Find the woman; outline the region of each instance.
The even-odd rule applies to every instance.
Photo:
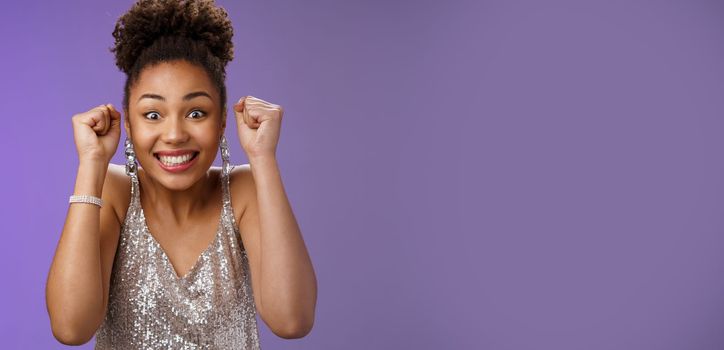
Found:
[[[225,64],[233,58],[232,27],[225,10],[208,1],[140,0],[118,20],[114,31],[116,64],[127,76],[123,99],[123,115],[108,103],[72,117],[79,162],[76,183],[59,243],[48,275],[46,301],[54,335],[62,344],[84,344],[96,335],[96,349],[179,348],[259,349],[256,311],[274,334],[286,338],[304,337],[313,325],[317,291],[315,274],[299,228],[285,193],[275,155],[283,112],[281,106],[247,95],[233,106],[240,142],[250,164],[234,167],[229,164],[229,148],[224,137],[226,114]],[[121,119],[127,135],[125,149],[126,167],[109,163],[119,144]],[[211,167],[220,148],[224,166]]]

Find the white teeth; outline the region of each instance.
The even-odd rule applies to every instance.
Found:
[[[193,157],[193,153],[190,153],[185,155],[179,156],[163,156],[159,155],[159,158],[165,165],[170,166],[175,166],[186,163],[187,162]]]

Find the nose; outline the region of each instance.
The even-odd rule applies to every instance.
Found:
[[[162,141],[171,144],[179,144],[183,143],[187,141],[189,135],[186,129],[186,126],[182,118],[173,116],[175,117],[166,118],[163,131],[162,137]]]

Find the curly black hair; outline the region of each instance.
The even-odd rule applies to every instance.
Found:
[[[184,60],[203,68],[219,91],[221,99],[222,115],[226,115],[225,67],[227,63],[233,59],[233,28],[225,8],[215,6],[214,0],[138,0],[116,23],[113,33],[115,45],[109,50],[115,54],[116,66],[127,75],[124,89],[123,108],[128,111],[129,90],[136,82],[142,70],[157,63]]]

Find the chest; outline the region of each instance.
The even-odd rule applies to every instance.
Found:
[[[176,221],[153,214],[144,214],[146,230],[160,247],[163,254],[173,268],[177,277],[186,276],[199,261],[204,253],[212,249],[223,228],[222,216],[224,212],[223,207],[219,206],[210,213],[188,220],[181,225]]]

